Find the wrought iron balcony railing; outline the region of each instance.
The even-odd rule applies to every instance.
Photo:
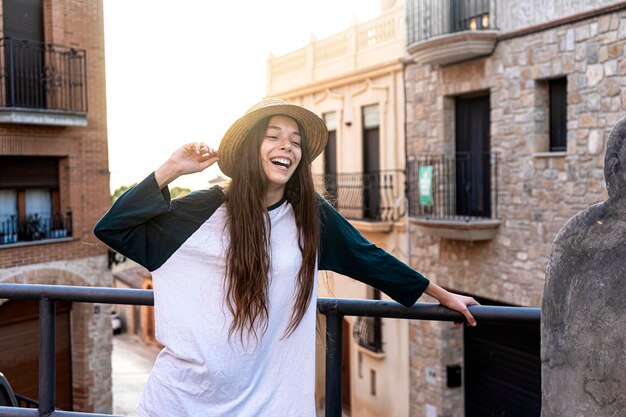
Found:
[[[5,37],[0,40],[0,107],[49,110],[78,113],[87,113],[87,103],[86,51],[52,44],[43,44],[35,42]]]
[[[453,158],[442,154],[421,154],[409,159],[407,166],[409,207],[409,213],[411,217],[433,220],[468,221],[474,219],[498,219],[498,193],[499,177],[498,154],[494,152],[470,153],[458,153]]]
[[[473,31],[494,29],[494,10],[490,10],[490,0],[409,0],[407,4],[407,40],[409,45],[439,36],[464,31]]]
[[[52,285],[0,284],[0,298],[19,300],[24,299],[39,300],[39,388],[38,409],[0,406],[0,416],[9,417],[35,416],[40,417],[104,417],[110,415],[79,412],[69,412],[55,409],[55,337],[56,331],[55,316],[55,306],[57,301],[115,304],[154,305],[152,290],[143,290]],[[418,303],[408,309],[396,302],[367,300],[319,298],[317,303],[318,311],[326,316],[326,384],[325,413],[326,417],[342,417],[341,397],[342,385],[342,329],[344,316],[361,316],[461,322],[465,319],[461,314],[437,304]],[[470,311],[479,323],[539,324],[541,311],[537,308],[482,306],[471,306]]]
[[[353,173],[319,174],[314,176],[316,187],[343,216],[349,219],[354,220],[382,221],[384,222],[395,221],[404,214],[398,204],[398,200],[404,193],[404,172],[400,170],[384,170],[370,173]]]
[[[28,242],[52,239],[60,239],[72,236],[72,212],[67,212],[66,214],[48,215],[34,214],[28,215],[25,220],[19,221],[15,215],[9,216],[0,221],[0,245]]]
[[[355,322],[353,330],[353,335],[357,344],[375,353],[383,353],[382,328],[382,319],[379,317],[358,317]]]

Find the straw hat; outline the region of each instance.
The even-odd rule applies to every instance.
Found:
[[[263,118],[275,115],[285,115],[291,117],[299,123],[312,160],[316,158],[325,148],[328,138],[328,132],[324,121],[314,113],[298,105],[290,104],[280,98],[265,98],[248,110],[245,114],[231,125],[220,142],[218,153],[220,157],[218,164],[223,174],[231,177],[237,160],[237,153],[250,129]]]

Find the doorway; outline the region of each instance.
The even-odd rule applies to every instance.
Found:
[[[378,105],[373,105],[364,107],[362,120],[363,130],[363,202],[363,218],[370,220],[378,220],[380,217],[380,142],[380,119]]]
[[[540,325],[482,324],[474,328],[464,327],[465,395],[465,417],[541,417],[541,371],[540,348]],[[506,305],[500,303],[474,296],[482,305]]]
[[[491,217],[491,163],[490,140],[490,99],[488,94],[482,96],[456,99],[455,108],[456,181],[456,215],[479,217]]]
[[[44,53],[43,0],[3,0],[2,6],[3,10],[4,54],[5,70],[6,74],[5,83],[5,102],[7,107],[46,108],[44,65]]]

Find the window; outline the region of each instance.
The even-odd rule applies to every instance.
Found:
[[[490,0],[452,0],[450,13],[452,32],[468,30],[472,31],[489,29],[489,12]]]
[[[383,353],[382,328],[382,317],[371,317],[361,316],[356,319],[353,330],[353,335],[357,344],[373,352],[379,353]],[[381,300],[381,291],[372,287],[368,287],[368,299]]]
[[[363,154],[362,158],[363,164],[363,218],[370,220],[380,220],[381,216],[380,177],[380,114],[378,105],[371,105],[362,108],[362,121],[363,129],[362,133],[363,147]]]
[[[335,111],[330,113],[325,113],[323,116],[329,135],[327,146],[326,145],[324,156],[324,167],[325,173],[330,174],[336,174],[337,170],[337,155],[336,142],[337,120],[337,116]]]
[[[0,245],[20,242],[62,238],[71,236],[71,212],[62,213],[59,188],[59,158],[41,157],[0,157]]]
[[[323,115],[324,121],[328,130],[329,135],[327,145],[324,151],[324,162],[325,184],[327,196],[328,200],[337,208],[338,187],[337,168],[337,146],[336,142],[337,122],[337,112],[330,112]]]
[[[567,130],[567,79],[565,77],[556,79],[549,80],[548,84],[549,92],[549,148],[550,152],[562,152],[566,151]]]
[[[535,80],[535,85],[534,132],[532,135],[532,148],[534,153],[534,157],[544,158],[563,157],[567,149],[567,78],[564,76],[555,78]]]

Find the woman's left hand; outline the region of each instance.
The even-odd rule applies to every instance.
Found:
[[[426,290],[427,294],[435,298],[444,306],[460,313],[466,318],[468,324],[473,327],[477,325],[476,321],[467,306],[476,305],[480,305],[474,298],[452,293],[431,282]],[[456,325],[461,323],[455,322]]]

